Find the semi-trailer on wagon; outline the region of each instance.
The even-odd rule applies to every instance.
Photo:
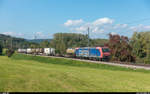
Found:
[[[55,49],[53,48],[44,48],[44,54],[48,56],[49,55],[54,56],[55,54]]]

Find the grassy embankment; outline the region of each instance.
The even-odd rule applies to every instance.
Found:
[[[24,55],[20,54],[15,54],[13,57],[9,58],[4,56],[0,56],[0,92],[21,92],[19,91],[26,92],[30,91],[43,92],[48,92],[50,91],[55,92],[74,91],[72,92],[83,91],[87,92],[94,91],[108,92],[127,91],[140,91],[145,92],[150,91],[150,71],[148,71],[140,69],[135,70],[127,68],[118,67],[100,64],[94,64],[85,62],[69,60],[65,59],[51,58],[42,57],[36,56],[38,57]]]

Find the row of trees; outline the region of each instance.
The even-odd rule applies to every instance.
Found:
[[[50,42],[50,46],[56,48],[56,52],[62,55],[66,53],[66,49],[68,48],[83,47],[87,47],[88,45],[87,46],[88,42],[88,37],[87,35],[72,33],[57,33],[55,34],[54,35],[54,36],[53,40]],[[103,39],[90,39],[89,42],[90,40],[90,45],[91,47],[94,46],[92,47],[97,46],[104,46],[104,44],[109,40]]]
[[[150,46],[150,37],[149,39],[150,33],[148,32],[143,32],[139,33],[135,32],[130,40],[127,36],[113,35],[109,34],[109,40],[105,39],[90,39],[90,47],[101,46],[107,46],[110,48],[111,52],[111,60],[114,61],[119,61],[136,62],[141,62],[148,63],[150,59],[150,50],[148,50]],[[88,46],[88,36],[86,35],[71,33],[57,33],[53,35],[55,36],[54,37],[49,43],[48,41],[44,41],[39,44],[32,44],[31,47],[41,47],[43,48],[48,47],[52,47],[56,49],[56,53],[60,54],[61,55],[65,54],[67,48],[84,47]]]
[[[50,42],[47,40],[43,41],[38,44],[37,43],[33,43],[29,46],[32,48],[43,48],[52,47],[56,49],[56,53],[60,54],[61,55],[65,54],[66,53],[66,49],[69,48],[81,47],[85,47],[89,45],[87,45],[88,43],[88,37],[87,35],[72,33],[56,33],[55,35],[54,33],[54,37]],[[98,46],[104,46],[104,44],[109,40],[105,39],[90,39],[90,44],[91,48],[93,45],[93,47]]]
[[[150,32],[137,32],[139,33],[135,32],[130,40],[130,45],[131,45],[133,49],[132,52],[136,57],[137,59],[135,60],[139,63],[142,62],[146,63],[150,63]]]
[[[128,39],[128,37],[116,35],[111,35],[110,33],[109,38],[109,40],[107,44],[104,45],[107,46],[111,49],[111,56],[112,54],[111,59],[113,61],[125,61],[129,62],[144,63],[150,63],[150,32],[134,32],[134,33],[130,39]]]
[[[135,62],[135,57],[132,52],[132,45],[131,47],[130,42],[128,38],[128,37],[116,35],[113,35],[109,34],[109,40],[105,39],[90,39],[90,47],[103,46],[108,46],[111,50],[111,56],[112,54],[111,59],[113,61],[120,61]],[[46,46],[47,43],[47,46],[52,47],[56,49],[56,53],[58,53],[62,55],[66,53],[66,49],[68,48],[83,47],[87,47],[88,41],[88,36],[86,35],[71,33],[56,33],[54,36],[53,40],[50,43],[46,42],[44,42],[40,43]]]

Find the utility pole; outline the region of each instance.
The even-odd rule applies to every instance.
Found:
[[[88,29],[88,56],[90,56],[90,49],[89,46],[90,48],[90,43],[89,32],[89,26]]]
[[[89,31],[89,26],[88,28],[88,48],[90,46],[90,42]]]
[[[36,44],[34,47],[34,54],[36,57],[36,46],[35,48]],[[34,40],[36,40],[37,36],[36,38],[36,34],[35,33]]]

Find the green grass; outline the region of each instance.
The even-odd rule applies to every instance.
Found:
[[[150,90],[150,71],[144,70],[139,69],[135,70],[127,68],[118,67],[100,64],[94,64],[85,62],[69,60],[65,59],[52,58],[28,56],[27,55],[15,54],[13,57],[9,58],[5,56],[0,56],[0,92],[123,92],[127,91],[132,92],[140,92],[138,91],[145,92],[149,92]]]

